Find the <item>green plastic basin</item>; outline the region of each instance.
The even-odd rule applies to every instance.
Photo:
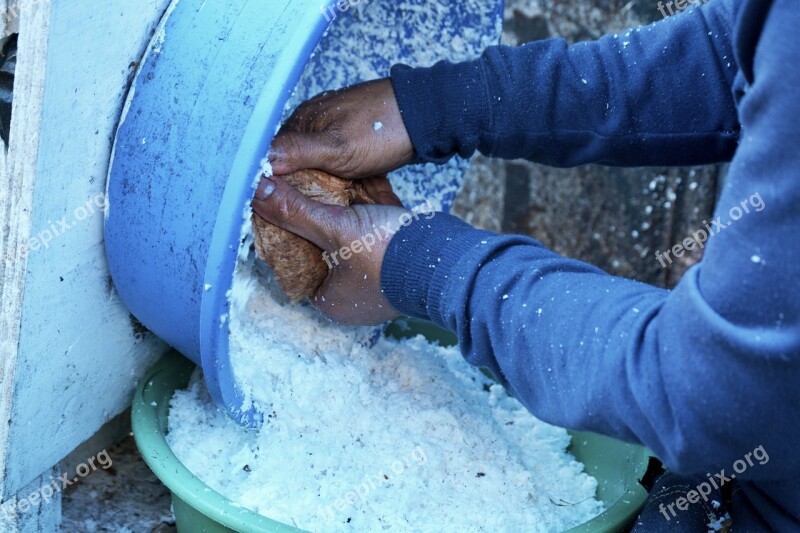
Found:
[[[176,352],[172,352],[159,361],[146,375],[138,386],[132,405],[132,424],[135,441],[144,459],[153,472],[172,493],[173,509],[178,530],[182,533],[255,532],[296,532],[300,530],[234,505],[230,500],[210,488],[187,469],[172,452],[165,438],[168,426],[169,403],[175,391],[187,386],[195,365]],[[605,503],[607,510],[593,519],[568,531],[571,533],[620,532],[634,520],[646,500],[647,492],[639,482],[648,467],[649,454],[645,448],[592,433],[570,432],[572,436],[571,453],[586,466],[586,471],[598,480],[597,497]]]

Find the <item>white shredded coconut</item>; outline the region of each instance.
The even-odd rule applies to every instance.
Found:
[[[240,427],[211,402],[199,371],[186,391],[177,391],[170,404],[168,442],[182,463],[204,482],[239,505],[279,521],[310,531],[450,530],[455,531],[561,531],[586,521],[604,510],[595,496],[597,483],[568,452],[569,433],[540,421],[478,370],[466,363],[456,349],[434,346],[420,337],[399,342],[376,335],[375,328],[348,328],[335,325],[306,305],[290,305],[275,287],[264,267],[253,260],[249,207],[245,209],[242,247],[230,297],[230,356],[233,372],[246,400],[264,414],[265,424],[257,432]],[[465,60],[475,56],[475,41],[480,50],[498,41],[501,19],[491,20],[491,2],[468,0],[457,4],[440,0],[421,5],[371,1],[336,17],[287,107],[287,111],[318,92],[388,75],[388,66],[400,60],[403,46],[416,51],[415,65],[429,65],[440,59]],[[410,167],[391,174],[393,185],[407,206],[428,202],[436,210],[455,196],[466,162],[456,158],[446,165]],[[495,25],[495,35],[478,36],[475,29],[457,23],[454,9],[462,9]]]
[[[238,504],[269,517],[311,531],[374,531],[386,528],[412,529],[422,526],[436,530],[561,531],[588,520],[602,511],[602,504],[594,498],[597,483],[566,451],[570,438],[565,430],[542,423],[478,370],[466,363],[456,349],[436,346],[419,337],[403,341],[381,338],[370,348],[373,329],[337,327],[308,306],[282,303],[272,295],[274,290],[250,262],[239,264],[233,290],[231,316],[231,356],[235,375],[246,395],[266,416],[261,431],[243,430],[212,403],[199,376],[186,391],[178,391],[171,402],[168,441],[179,459],[203,481]]]

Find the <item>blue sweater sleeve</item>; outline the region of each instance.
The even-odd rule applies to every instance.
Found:
[[[712,0],[707,4],[648,26],[569,46],[561,39],[538,41],[516,48],[500,46],[488,48],[478,60],[455,64],[443,60],[430,68],[393,67],[391,75],[398,103],[420,161],[442,163],[456,154],[469,158],[476,149],[487,155],[506,158],[525,158],[557,167],[591,163],[630,166],[673,164],[700,164],[731,160],[740,131],[732,89],[737,67],[731,45],[733,0]]]
[[[561,426],[595,431],[648,445],[672,469],[681,473],[732,472],[730,467],[760,445],[769,453],[769,462],[751,467],[736,478],[742,491],[741,524],[761,524],[753,529],[795,530],[800,523],[800,460],[796,459],[800,435],[800,239],[800,150],[800,101],[796,91],[800,84],[800,14],[792,0],[776,0],[752,55],[753,78],[739,103],[742,137],[717,208],[702,262],[691,268],[672,292],[608,275],[593,266],[559,256],[531,238],[479,231],[451,216],[440,214],[400,230],[391,241],[382,267],[382,287],[394,307],[457,332],[463,354],[471,363],[489,368],[539,418]]]

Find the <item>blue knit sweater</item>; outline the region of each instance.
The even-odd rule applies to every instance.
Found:
[[[702,262],[690,269],[675,289],[668,291],[612,276],[591,265],[559,256],[531,238],[480,231],[444,213],[417,221],[394,236],[382,266],[382,287],[390,302],[404,313],[431,320],[457,333],[466,360],[491,369],[538,418],[565,427],[599,432],[648,446],[677,473],[724,473],[737,486],[732,511],[736,531],[800,531],[800,164],[800,11],[795,0],[712,0],[705,5],[627,33],[569,46],[557,38],[515,48],[491,47],[476,61],[457,64],[441,62],[430,68],[393,67],[392,80],[409,134],[420,160],[438,162],[479,152],[496,157],[523,158],[561,167],[596,162],[612,165],[682,165],[732,161],[710,232]]]

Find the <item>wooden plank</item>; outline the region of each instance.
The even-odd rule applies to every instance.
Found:
[[[4,494],[13,494],[58,461],[128,405],[137,378],[166,348],[134,321],[116,296],[105,263],[102,234],[105,183],[113,137],[129,86],[138,62],[169,0],[132,0],[99,3],[93,0],[54,2],[40,0],[22,5],[18,75],[9,162],[10,194],[3,196],[10,209],[0,213],[8,225],[8,243],[3,250],[6,261],[3,290],[3,331],[19,340],[3,341],[5,366],[0,391],[0,420],[11,420],[0,425],[6,452],[1,454]],[[27,243],[27,263],[15,260]],[[25,79],[37,81],[36,87],[24,87]]]
[[[22,35],[18,43],[18,67],[15,79],[15,92],[18,96],[13,103],[9,151],[8,156],[3,149],[2,186],[0,193],[0,255],[4,259],[0,288],[3,304],[0,310],[0,416],[0,477],[6,471],[13,399],[23,296],[27,259],[27,240],[30,230],[35,170],[35,156],[38,152],[38,133],[41,121],[41,106],[44,89],[44,76],[51,3],[46,0],[26,11]],[[0,500],[6,500],[5,484],[0,484]]]

